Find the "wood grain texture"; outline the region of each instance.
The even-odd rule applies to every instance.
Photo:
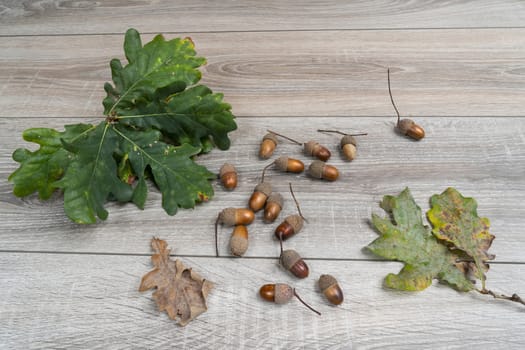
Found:
[[[440,1],[436,0],[422,1],[366,0],[341,2],[336,0],[304,0],[291,2],[274,0],[265,1],[247,0],[234,2],[195,0],[172,1],[134,0],[89,1],[83,0],[32,0],[28,1],[0,1],[0,34],[5,35],[36,35],[122,33],[129,27],[136,26],[145,32],[244,31],[269,30],[356,29],[384,28],[388,29],[470,27],[502,27],[523,26],[525,18],[525,4],[518,0],[503,1],[485,0]]]
[[[393,94],[401,113],[406,116],[522,116],[525,103],[525,29],[478,29],[472,30],[342,31],[317,32],[191,33],[199,54],[208,58],[208,64],[203,70],[203,82],[216,91],[224,92],[227,102],[232,103],[234,113],[240,116],[388,116],[395,114],[387,93],[386,68],[391,67]],[[94,116],[102,114],[103,83],[110,80],[109,59],[122,56],[123,35],[0,38],[0,117]],[[144,43],[152,36],[145,35]]]
[[[1,302],[0,347],[12,349],[69,348],[112,349],[142,347],[153,349],[172,347],[179,349],[319,349],[436,348],[459,349],[465,346],[487,349],[519,349],[525,340],[523,306],[471,293],[462,295],[445,286],[435,285],[420,293],[404,293],[382,289],[382,279],[387,273],[399,271],[400,264],[383,262],[311,261],[312,277],[306,280],[296,281],[283,272],[271,259],[190,258],[182,261],[216,284],[209,298],[209,310],[183,329],[158,311],[151,298],[151,292],[138,293],[140,277],[151,269],[149,258],[144,256],[96,256],[68,254],[0,254],[0,282],[4,289]],[[525,265],[493,265],[488,275],[489,286],[500,292],[525,294]],[[322,313],[321,317],[312,313],[295,300],[289,304],[279,306],[262,301],[257,295],[260,285],[279,281],[293,285],[301,296]],[[329,306],[317,289],[316,280],[322,272],[336,275],[347,299],[340,307]],[[169,241],[176,252],[177,241]]]
[[[383,214],[378,204],[384,194],[397,194],[408,185],[423,210],[428,209],[428,197],[453,185],[465,195],[475,197],[479,205],[479,214],[490,218],[495,239],[492,249],[498,261],[525,262],[523,256],[525,219],[522,214],[525,210],[525,118],[423,118],[418,121],[428,130],[424,141],[414,142],[394,133],[392,118],[243,118],[238,120],[239,129],[232,133],[232,148],[225,152],[216,150],[199,158],[199,162],[216,172],[224,162],[231,162],[239,169],[240,185],[234,192],[227,192],[215,183],[216,198],[192,210],[181,210],[172,218],[161,209],[161,196],[153,189],[143,212],[132,205],[108,205],[110,214],[108,220],[91,226],[82,226],[71,223],[64,214],[62,197],[58,195],[45,203],[32,196],[20,199],[12,195],[12,185],[5,180],[18,166],[10,157],[15,148],[31,146],[22,141],[20,136],[24,128],[41,126],[61,128],[68,120],[56,118],[37,119],[29,118],[16,119],[0,118],[0,137],[3,141],[0,157],[0,208],[2,249],[13,250],[146,254],[149,250],[148,241],[154,234],[178,242],[178,253],[184,255],[214,256],[213,224],[219,211],[227,207],[244,207],[255,185],[259,182],[262,168],[271,162],[257,159],[258,143],[269,127],[304,141],[314,138],[334,151],[330,162],[339,168],[342,177],[335,183],[327,183],[299,175],[282,174],[269,170],[266,176],[284,196],[286,202],[281,218],[296,212],[288,191],[288,182],[293,182],[296,194],[309,223],[303,232],[286,243],[308,258],[368,259],[372,257],[361,249],[377,236],[368,222],[372,212]],[[259,217],[250,227],[250,247],[246,255],[254,257],[273,257],[279,254],[278,244],[273,238],[273,231],[277,225],[265,225]],[[351,163],[344,161],[337,150],[339,136],[316,133],[322,127],[369,132],[368,136],[359,138],[358,157]],[[311,159],[302,155],[300,147],[283,141],[278,147],[274,156],[287,155],[301,159],[308,165]],[[220,228],[220,255],[227,255],[231,228]]]

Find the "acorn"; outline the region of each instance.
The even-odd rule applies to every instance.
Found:
[[[327,161],[331,156],[331,152],[325,147],[315,141],[309,141],[305,143],[304,144],[304,154],[306,155],[315,157],[323,161]]]
[[[319,287],[329,302],[335,305],[340,305],[344,300],[343,292],[339,285],[337,281],[333,276],[328,274],[320,275],[319,282]]]
[[[230,240],[230,249],[232,254],[236,256],[242,256],[247,251],[248,247],[248,231],[246,226],[242,225],[236,225],[232,233]]]
[[[285,156],[281,156],[274,161],[274,163],[277,169],[284,172],[301,173],[304,169],[304,163],[301,161],[297,159],[291,158]]]
[[[292,215],[286,217],[282,223],[276,228],[275,233],[276,238],[283,241],[288,239],[299,232],[303,226],[304,220],[300,215],[296,214]]]
[[[289,302],[294,296],[304,305],[312,311],[321,316],[321,313],[314,309],[300,298],[295,289],[288,285],[283,283],[277,283],[275,284],[266,284],[261,287],[259,291],[261,298],[267,301],[272,302],[278,304],[284,304]]]
[[[357,150],[356,145],[357,147],[357,143],[356,139],[352,136],[350,135],[346,135],[341,138],[340,145],[341,149],[347,160],[351,161],[355,159]]]
[[[295,276],[302,279],[308,277],[309,273],[309,269],[306,263],[296,251],[292,249],[287,249],[289,250],[284,250],[281,254],[280,261],[284,268],[289,271]]]
[[[278,141],[276,137],[273,133],[270,132],[265,135],[264,136],[261,143],[259,151],[259,157],[265,159],[267,159],[271,157],[278,143]]]
[[[271,223],[275,221],[279,215],[282,209],[283,205],[283,198],[281,194],[277,192],[272,192],[268,198],[265,205],[264,214],[264,222]]]
[[[319,160],[315,160],[310,164],[308,172],[311,176],[315,178],[324,179],[330,181],[334,181],[339,177],[339,173],[336,167],[329,165],[324,162]]]
[[[238,180],[237,177],[237,173],[235,168],[232,164],[226,163],[220,168],[219,175],[220,179],[223,186],[228,190],[233,190],[237,185]]]
[[[259,211],[265,206],[267,199],[270,195],[272,191],[272,187],[270,183],[266,182],[260,182],[255,188],[249,200],[249,207],[255,212]]]

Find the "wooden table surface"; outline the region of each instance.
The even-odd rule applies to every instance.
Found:
[[[488,287],[499,292],[525,294],[525,2],[519,0],[435,1],[346,1],[324,0],[276,1],[134,0],[88,1],[0,1],[0,302],[0,349],[118,349],[123,348],[174,349],[440,349],[522,349],[525,344],[525,307],[474,293],[460,293],[437,283],[420,293],[396,292],[382,287],[384,275],[400,270],[401,263],[381,261],[362,249],[377,236],[369,221],[372,213],[383,214],[378,205],[384,194],[397,194],[408,185],[423,210],[428,209],[428,197],[451,186],[478,200],[480,215],[490,218],[495,239],[491,251],[497,256],[488,275]],[[232,146],[227,152],[216,150],[198,160],[215,172],[227,160],[239,168],[240,186],[228,193],[215,183],[215,199],[171,217],[162,211],[160,194],[153,190],[143,212],[130,205],[109,204],[109,219],[87,227],[71,223],[64,214],[62,197],[58,194],[45,203],[34,196],[17,199],[7,178],[17,167],[10,154],[17,148],[30,146],[21,139],[22,130],[31,127],[61,128],[65,124],[98,121],[102,116],[103,83],[110,80],[109,59],[122,56],[123,33],[131,26],[141,31],[146,41],[159,32],[169,37],[192,36],[198,53],[209,61],[202,69],[204,83],[225,96],[237,118],[238,130],[231,134]],[[274,227],[259,221],[250,227],[250,247],[245,258],[228,257],[229,228],[220,229],[220,258],[214,257],[214,218],[223,207],[244,207],[265,163],[257,158],[258,143],[268,127],[302,140],[315,138],[335,150],[339,137],[316,133],[318,128],[366,131],[369,135],[360,139],[358,159],[348,164],[336,153],[331,162],[341,170],[341,179],[333,184],[315,181],[302,175],[269,174],[277,190],[285,192],[284,216],[296,212],[286,188],[291,181],[308,221],[305,231],[288,244],[300,252],[311,267],[311,278],[297,281],[278,266],[279,245],[271,238]],[[138,293],[141,276],[151,269],[149,242],[153,235],[167,240],[175,255],[217,285],[209,297],[209,310],[183,329],[157,310],[150,293]],[[320,318],[296,302],[283,306],[266,303],[257,296],[260,285],[273,282],[290,283],[323,314]],[[427,138],[415,143],[394,133],[395,120],[386,85],[386,68],[391,67],[393,92],[402,115],[414,117],[427,130]],[[347,299],[341,307],[331,307],[320,295],[315,281],[321,273],[337,275]],[[293,144],[282,143],[277,154],[291,154],[308,162]]]

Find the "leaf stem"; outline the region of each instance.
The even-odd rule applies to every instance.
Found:
[[[515,293],[511,296],[509,296],[502,294],[497,294],[490,290],[484,288],[482,289],[476,289],[477,292],[484,295],[491,295],[493,298],[507,300],[515,302],[520,303],[525,306],[525,301],[519,296]]]

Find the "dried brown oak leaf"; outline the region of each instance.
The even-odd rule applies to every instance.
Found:
[[[153,238],[151,244],[155,252],[151,259],[155,268],[142,277],[139,291],[143,292],[153,288],[158,289],[153,293],[153,297],[160,311],[166,311],[169,317],[174,320],[178,319],[179,325],[184,326],[201,314],[207,310],[206,300],[209,292],[213,287],[213,283],[204,279],[190,268],[184,266],[182,262],[178,259],[174,261],[169,257],[170,251],[167,247],[166,241],[157,238]]]

